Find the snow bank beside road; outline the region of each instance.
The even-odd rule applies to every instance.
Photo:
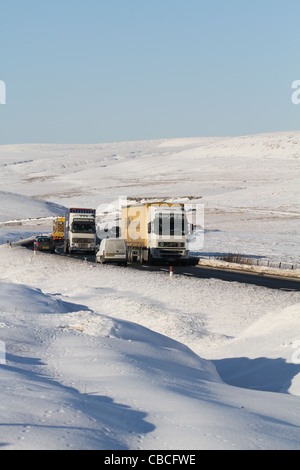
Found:
[[[198,266],[203,267],[213,267],[219,269],[226,269],[231,270],[242,271],[257,274],[263,274],[280,277],[296,278],[300,278],[300,269],[294,269],[296,270],[288,269],[279,269],[260,266],[254,266],[250,265],[231,262],[228,262],[210,259],[209,260],[205,259],[199,259]]]
[[[1,315],[0,338],[6,343],[7,361],[0,368],[1,379],[0,397],[5,406],[0,434],[0,441],[4,449],[212,449],[297,449],[300,445],[300,404],[298,396],[243,388],[224,383],[215,369],[227,364],[218,361],[247,357],[250,364],[261,357],[268,357],[275,367],[262,370],[261,379],[269,370],[268,383],[275,379],[287,384],[287,371],[292,382],[289,392],[296,395],[300,366],[291,370],[288,359],[294,351],[288,342],[296,339],[298,292],[276,292],[252,286],[243,286],[210,279],[170,278],[168,273],[151,273],[113,266],[100,266],[80,260],[41,253],[35,254],[25,248],[1,246],[0,261],[3,268],[0,278],[1,297],[0,306]],[[246,367],[235,372],[241,386],[248,386],[253,369]],[[278,321],[268,336],[262,333],[274,316]],[[220,367],[223,379],[230,381],[225,368]],[[281,363],[271,361],[278,353],[282,358]],[[285,341],[286,347],[278,345],[278,341]],[[249,371],[248,383],[242,382]]]

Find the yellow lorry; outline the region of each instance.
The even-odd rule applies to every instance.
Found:
[[[65,230],[65,217],[57,217],[53,219],[53,240],[64,240]]]
[[[193,259],[189,257],[189,253],[187,247],[188,223],[184,204],[156,202],[154,203],[149,203],[129,205],[122,207],[121,227],[121,236],[126,242],[128,249],[128,259],[131,263],[137,261],[141,263],[145,262],[149,264],[195,264]]]

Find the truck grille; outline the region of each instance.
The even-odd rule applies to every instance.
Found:
[[[182,251],[163,250],[160,250],[160,253],[162,257],[177,257],[182,257],[183,254]]]
[[[184,247],[184,243],[174,242],[159,242],[158,246],[160,247],[169,248],[173,248]]]
[[[82,244],[87,245],[92,243],[94,241],[91,239],[77,238],[73,238],[72,241],[73,243],[78,244]]]

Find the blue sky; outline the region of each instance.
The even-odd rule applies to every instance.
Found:
[[[291,104],[292,82],[300,79],[300,0],[84,0],[3,0],[0,5],[0,79],[6,83],[6,105],[0,105],[0,144],[45,142],[50,143],[89,143],[179,137],[237,135],[300,129],[300,106]]]

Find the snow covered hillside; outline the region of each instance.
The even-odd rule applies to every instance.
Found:
[[[129,198],[166,198],[204,204],[206,236],[203,253],[226,253],[234,251],[247,256],[266,256],[273,261],[300,264],[299,236],[300,188],[300,131],[286,133],[263,134],[230,138],[195,138],[80,145],[57,145],[43,144],[9,145],[0,147],[0,208],[7,207],[7,192],[33,197],[36,205],[41,201],[48,201],[46,206],[34,209],[37,216],[45,217],[44,213],[57,213],[57,206],[50,205],[102,208],[125,196]],[[15,201],[15,205],[9,203],[7,216],[9,220],[28,217],[29,205]],[[0,222],[6,216],[0,209]]]
[[[300,262],[299,235],[300,132],[292,132],[234,138],[200,138],[88,145],[21,145],[0,147],[0,266],[0,385],[1,411],[0,444],[3,449],[120,449],[300,449],[300,291],[276,290],[206,277],[169,276],[168,270],[159,272],[112,266],[102,266],[80,259],[34,252],[20,246],[10,246],[5,242],[51,230],[51,217],[73,205],[101,208],[124,196],[135,198],[175,198],[205,205],[204,255],[233,252],[295,264]]]

